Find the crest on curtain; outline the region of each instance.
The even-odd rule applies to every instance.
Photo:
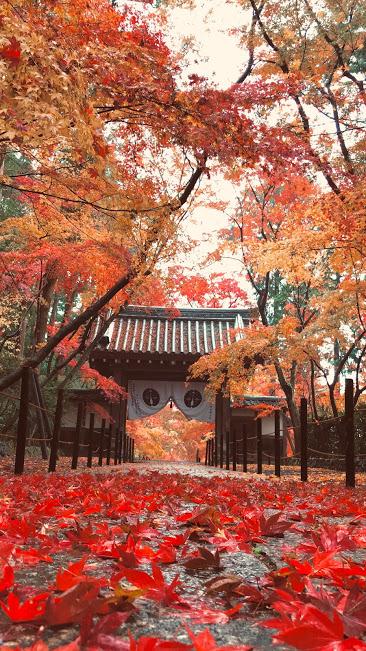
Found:
[[[214,422],[215,418],[215,409],[214,405],[208,402],[204,393],[205,383],[194,382],[186,383],[182,382],[131,380],[128,384],[128,419],[133,420],[150,416],[157,413],[166,406],[170,399],[174,402],[177,408],[190,420],[196,420],[204,422]]]

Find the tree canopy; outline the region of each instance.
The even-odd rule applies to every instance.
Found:
[[[342,375],[347,371],[356,377],[356,401],[366,389],[364,366],[366,324],[364,249],[365,205],[365,8],[363,2],[324,0],[321,6],[306,0],[288,0],[280,6],[274,0],[238,2],[238,24],[233,33],[243,51],[245,64],[239,77],[226,89],[185,69],[184,54],[174,50],[168,38],[174,4],[117,6],[107,0],[21,1],[14,5],[6,1],[0,19],[0,173],[1,262],[0,305],[2,389],[18,381],[24,364],[41,370],[44,383],[72,381],[76,373],[103,383],[88,367],[92,331],[97,316],[104,325],[99,331],[102,337],[115,313],[126,303],[155,304],[184,301],[192,305],[224,306],[257,305],[258,318],[237,343],[200,360],[194,372],[206,375],[213,389],[231,385],[242,391],[254,386],[285,396],[293,422],[298,420],[296,401],[300,394],[308,394],[315,419],[330,409],[337,416]],[[209,239],[207,264],[221,267],[189,270],[175,263],[177,255],[191,257],[194,244],[181,229],[197,204],[227,214],[227,226]],[[227,258],[235,258],[242,271],[234,276],[224,265]],[[264,359],[264,366],[244,367],[243,358]],[[222,180],[232,188],[232,200],[221,197]]]

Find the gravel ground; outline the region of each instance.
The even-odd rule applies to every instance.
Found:
[[[280,480],[272,475],[273,468],[265,466],[263,475],[246,474],[186,463],[148,462],[89,469],[85,468],[85,460],[81,460],[76,474],[69,471],[70,459],[60,459],[57,474],[45,475],[46,462],[27,459],[24,477],[14,479],[24,483],[38,472],[45,482],[71,480],[75,476],[75,486],[89,476],[91,485],[116,480],[123,493],[124,483],[134,478],[137,488],[149,493],[151,486],[160,484],[168,490],[181,480],[186,487],[188,478],[207,486],[207,504],[212,503],[215,492],[215,478],[220,484],[220,489],[226,485],[235,497],[235,485],[240,490],[259,482],[266,500],[265,516],[269,516],[279,508],[277,503],[271,504],[271,494],[275,495],[276,486],[295,487],[294,476],[298,469],[286,468],[286,475]],[[224,623],[206,623],[204,613],[195,618],[146,598],[142,596],[134,601],[138,610],[118,632],[125,639],[128,629],[134,638],[149,635],[189,643],[186,626],[196,633],[207,628],[213,633],[218,645],[248,644],[259,650],[272,649],[274,645],[270,630],[259,627],[258,622],[272,615],[268,609],[257,609],[246,605],[237,615]],[[222,611],[233,606],[232,600],[226,600],[220,595],[207,595],[205,585],[214,575],[227,574],[234,575],[257,587],[265,576],[283,566],[283,549],[294,551],[303,539],[300,523],[279,537],[268,537],[259,544],[251,543],[250,551],[230,551],[221,554],[221,564],[218,571],[212,568],[190,572],[183,566],[184,558],[178,555],[178,562],[161,566],[167,583],[179,574],[183,598],[204,605],[210,610]],[[0,644],[7,644],[7,649],[29,645],[41,637],[51,649],[74,640],[78,633],[78,625],[42,628],[35,624],[11,624],[3,612],[0,616]],[[41,562],[36,565],[16,565],[16,583],[25,590],[31,589],[39,592],[48,589],[53,584],[58,569],[90,553],[83,545],[74,544],[72,550],[52,552],[52,563]],[[172,494],[171,502],[161,495],[162,502],[150,510],[149,521],[161,538],[178,535],[187,530],[187,526],[177,522],[176,516],[205,504],[191,497],[180,501]],[[116,561],[93,556],[88,571],[89,575],[97,577],[110,576]],[[344,479],[340,473],[315,470],[310,473],[311,482],[319,482],[319,490],[328,482],[338,489]],[[122,515],[102,519],[108,528],[121,523],[125,526],[139,522],[139,515],[127,512]],[[204,531],[198,543],[193,536],[189,542],[188,556],[200,544],[213,550]],[[81,526],[90,525],[95,531],[100,519],[98,513],[90,513],[87,517],[78,519]],[[11,481],[11,461],[4,459],[0,465],[1,477]],[[356,562],[365,563],[366,549],[344,553]],[[339,516],[323,518],[330,523],[346,522],[347,518]],[[151,563],[142,561],[137,569],[151,573]],[[66,523],[58,538],[64,539],[70,524]],[[155,550],[158,544],[154,538],[146,542]],[[50,517],[46,525],[52,530],[54,523]],[[7,533],[3,529],[0,533],[0,552],[2,538]],[[304,485],[296,482],[297,490],[301,491]],[[147,509],[141,517],[146,519],[149,508],[147,504]],[[276,645],[277,650],[290,648]],[[5,489],[1,497],[7,500]]]

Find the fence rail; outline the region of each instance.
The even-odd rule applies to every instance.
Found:
[[[102,419],[100,428],[95,428],[95,415],[92,411],[89,415],[89,422],[87,427],[82,426],[85,415],[85,403],[81,400],[78,405],[76,425],[73,440],[61,440],[62,420],[65,398],[63,389],[58,390],[56,406],[54,413],[45,407],[44,401],[37,374],[28,367],[24,367],[22,374],[20,396],[16,396],[2,391],[0,395],[19,404],[18,418],[12,421],[16,426],[16,434],[0,433],[0,439],[15,441],[15,454],[14,473],[18,475],[24,473],[27,443],[40,443],[43,460],[48,460],[48,472],[55,472],[59,456],[60,445],[70,446],[71,458],[71,469],[77,469],[80,456],[86,456],[87,467],[92,468],[95,456],[98,466],[110,465],[112,458],[114,465],[135,462],[135,450],[134,439],[120,428],[111,422],[107,431],[106,424],[106,419]],[[28,435],[32,410],[34,411],[41,436],[37,437]],[[95,444],[96,437],[99,443]]]
[[[16,435],[5,432],[0,435],[1,438],[16,441],[14,470],[15,474],[22,474],[24,470],[27,442],[39,443],[43,459],[49,459],[48,471],[52,472],[56,470],[60,446],[70,446],[71,460],[71,469],[77,469],[80,456],[86,456],[87,467],[91,468],[96,460],[98,466],[133,462],[135,458],[135,441],[122,428],[111,421],[108,426],[105,418],[102,419],[100,429],[95,427],[95,414],[91,411],[87,427],[82,425],[85,418],[85,404],[81,399],[78,405],[76,424],[72,441],[61,439],[63,410],[65,398],[63,389],[58,390],[55,413],[46,408],[37,374],[30,368],[24,367],[21,380],[20,397],[6,392],[0,392],[7,400],[12,400],[19,404],[19,414],[11,423],[16,424]],[[237,426],[221,431],[219,435],[207,441],[205,453],[205,464],[228,469],[248,471],[249,458],[255,458],[258,474],[263,473],[263,458],[274,459],[275,475],[281,477],[281,463],[298,456],[300,463],[300,477],[303,482],[308,481],[309,453],[324,459],[333,459],[340,462],[344,461],[346,487],[355,487],[357,460],[366,458],[366,454],[355,454],[355,435],[354,388],[352,379],[346,379],[344,417],[327,419],[327,422],[341,423],[344,435],[344,450],[337,452],[326,452],[310,447],[308,438],[309,428],[320,423],[308,421],[308,406],[306,398],[302,398],[300,404],[300,427],[295,429],[300,443],[298,449],[293,448],[292,456],[281,454],[280,414],[276,410],[274,415],[274,455],[263,451],[262,419],[257,419],[255,436],[248,436],[245,424],[239,430]],[[30,413],[34,409],[40,436],[36,437],[29,435]],[[247,449],[249,441],[255,441],[256,453]]]
[[[309,427],[320,423],[308,421],[308,405],[306,397],[300,400],[300,426],[294,429],[299,435],[299,450],[293,449],[292,455],[281,455],[280,416],[278,411],[274,411],[274,432],[269,433],[274,436],[274,455],[263,451],[263,444],[262,421],[258,418],[256,422],[256,436],[247,436],[246,426],[243,424],[240,432],[237,425],[233,425],[232,429],[220,433],[217,437],[209,439],[206,443],[205,464],[222,468],[225,454],[225,468],[236,471],[240,465],[243,472],[248,472],[248,461],[250,457],[257,463],[257,474],[263,474],[263,458],[274,459],[275,475],[281,477],[281,462],[298,457],[300,464],[300,477],[303,482],[308,481],[309,463],[309,453],[320,456],[317,458],[344,460],[345,483],[347,487],[354,487],[356,482],[356,460],[366,458],[366,454],[355,454],[355,433],[354,388],[352,379],[346,379],[345,394],[344,416],[336,418],[327,419],[327,422],[342,423],[345,442],[343,452],[336,453],[320,451],[309,446],[308,439]],[[256,442],[256,452],[248,451],[248,443],[251,439]]]

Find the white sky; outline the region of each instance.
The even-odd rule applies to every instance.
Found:
[[[239,44],[239,37],[229,31],[246,23],[248,14],[235,4],[229,4],[223,0],[203,0],[202,4],[191,9],[185,8],[173,8],[168,15],[168,40],[170,36],[172,50],[183,51],[187,67],[183,75],[195,74],[206,78],[213,84],[223,89],[232,85],[238,78],[244,69],[247,61],[247,54]],[[202,241],[199,250],[195,249],[191,258],[186,261],[202,274],[218,271],[237,273],[241,266],[226,260],[224,265],[219,263],[204,270],[198,261],[216,246],[208,240],[206,234],[227,226],[227,216],[213,209],[199,207],[193,210],[193,218],[186,222],[185,227],[193,237]],[[234,191],[230,183],[214,178],[219,200],[233,200]],[[208,183],[205,177],[201,183]],[[191,38],[192,46],[187,46]]]
[[[224,88],[234,83],[241,73],[245,65],[246,59],[245,52],[239,47],[238,37],[228,32],[246,22],[246,13],[235,4],[231,5],[221,0],[204,0],[201,5],[191,9],[174,8],[169,15],[169,31],[173,48],[178,50],[183,44],[185,39],[192,36],[196,43],[196,47],[191,53],[187,53],[186,59],[189,64],[189,74],[195,74],[206,77],[219,87]]]

